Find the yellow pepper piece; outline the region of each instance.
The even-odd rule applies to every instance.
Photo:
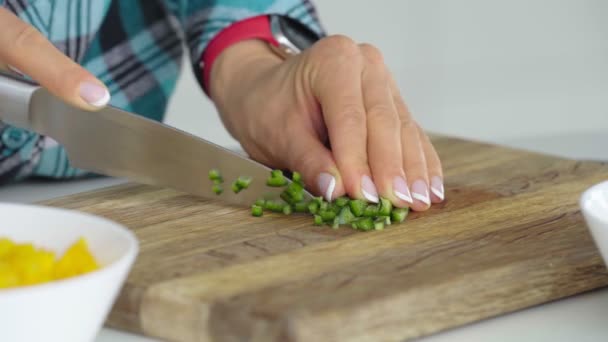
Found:
[[[84,239],[81,238],[67,250],[61,259],[56,263],[54,275],[55,279],[61,279],[93,271],[99,267],[91,253],[89,252],[88,247]]]
[[[17,244],[6,238],[0,238],[0,289],[18,286],[31,285],[69,277],[89,272],[100,268],[94,257],[89,250],[85,240],[81,238],[69,247],[62,257],[58,261],[53,252],[42,249],[36,249],[31,243]]]

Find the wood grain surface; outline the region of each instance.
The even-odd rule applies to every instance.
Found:
[[[107,322],[108,326],[175,341],[397,341],[410,339],[608,285],[608,275],[578,208],[579,195],[588,187],[608,178],[608,164],[568,160],[451,138],[435,137],[434,142],[444,163],[447,201],[426,212],[411,214],[406,222],[378,232],[357,232],[345,227],[337,230],[312,226],[310,217],[272,215],[256,218],[249,216],[251,211],[161,188],[129,184],[49,201],[43,204],[89,212],[115,220],[134,230],[141,243],[140,254]]]

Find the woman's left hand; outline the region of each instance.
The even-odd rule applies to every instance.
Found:
[[[379,196],[390,199],[394,205],[420,211],[428,209],[431,203],[444,201],[444,192],[441,162],[428,137],[412,117],[378,49],[368,44],[358,44],[345,36],[331,36],[321,40],[301,54],[282,60],[260,41],[244,41],[225,50],[214,63],[210,81],[210,93],[229,132],[236,138],[251,157],[271,167],[288,169],[301,172],[309,189],[329,200],[347,194],[351,197],[377,202]]]

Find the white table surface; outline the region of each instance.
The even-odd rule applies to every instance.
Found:
[[[462,327],[421,339],[424,342],[516,341],[520,342],[555,341],[599,341],[608,341],[608,288],[607,288],[542,305]],[[540,137],[509,142],[504,142],[509,146],[526,147],[530,149],[564,156],[608,160],[608,140],[608,134],[595,134],[554,137]],[[37,181],[0,187],[0,201],[25,203],[43,200],[117,184],[125,180],[106,178],[63,182],[47,182]],[[149,342],[157,340],[105,328],[99,333],[96,342]],[[579,149],[572,148],[579,145]]]

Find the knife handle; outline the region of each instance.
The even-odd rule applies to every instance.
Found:
[[[0,71],[0,119],[7,123],[27,129],[31,128],[30,115],[30,102],[33,95],[40,87],[34,83],[11,75],[5,72]]]

